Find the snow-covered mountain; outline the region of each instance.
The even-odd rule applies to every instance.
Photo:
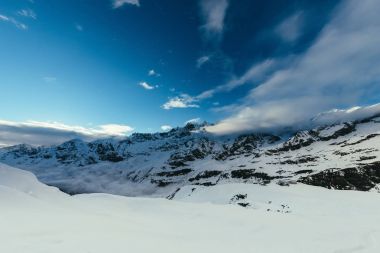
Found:
[[[68,193],[104,192],[132,196],[142,196],[146,195],[172,198],[183,186],[198,185],[208,186],[229,183],[246,183],[266,185],[271,182],[284,186],[301,182],[307,184],[337,189],[368,191],[380,191],[380,115],[362,120],[322,126],[290,134],[249,133],[249,134],[221,136],[214,135],[204,130],[204,124],[189,124],[182,128],[177,128],[165,133],[145,134],[136,133],[125,139],[104,139],[87,143],[80,140],[72,140],[57,146],[45,147],[34,147],[26,145],[19,145],[0,149],[0,162],[33,172],[44,183],[55,186]]]

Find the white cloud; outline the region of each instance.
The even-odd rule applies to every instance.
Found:
[[[98,130],[96,129],[91,129],[91,131],[95,134],[114,136],[124,136],[128,133],[133,131],[134,129],[131,127],[126,125],[112,124],[107,124],[105,125],[100,125]]]
[[[227,0],[200,0],[201,16],[204,22],[201,28],[203,31],[206,37],[210,38],[216,35],[218,36],[222,34],[224,29],[224,21],[227,9],[229,4]]]
[[[140,82],[139,85],[145,89],[148,90],[152,90],[156,87],[149,84],[146,82]]]
[[[170,98],[168,102],[167,102],[163,105],[162,106],[163,109],[168,110],[176,108],[197,108],[200,106],[194,103],[197,102],[194,98],[186,94],[180,94],[182,95],[172,98]]]
[[[24,24],[18,21],[12,17],[10,17],[3,15],[0,14],[0,21],[2,21],[10,23],[17,27],[18,29],[25,30],[29,28]]]
[[[0,14],[0,20],[5,21],[9,21],[10,19],[6,16]]]
[[[172,126],[168,125],[162,125],[161,128],[162,131],[167,132],[171,130],[172,128]]]
[[[286,19],[280,24],[279,24],[275,30],[275,31],[283,40],[287,41],[292,42],[298,39],[301,34],[301,32],[303,25],[304,20],[304,16],[302,11],[299,11]]]
[[[203,56],[197,59],[197,65],[196,63],[197,68],[201,68],[204,64],[210,60],[210,56]]]
[[[33,10],[29,9],[23,9],[21,10],[20,10],[16,13],[20,16],[21,16],[34,19],[36,20],[37,19],[37,15],[36,14]]]
[[[90,128],[79,126],[74,126],[56,122],[47,122],[33,121],[19,122],[0,120],[0,145],[13,145],[23,143],[34,145],[47,145],[58,144],[71,139],[78,138],[88,141],[100,138],[113,137],[123,137],[134,130],[129,126],[125,125],[111,124],[101,125],[95,128]]]
[[[341,123],[345,122],[365,119],[373,116],[380,115],[380,104],[362,107],[357,106],[346,109],[334,109],[320,113],[313,117],[307,110],[303,111],[302,110],[296,111],[297,105],[303,107],[304,105],[300,104],[301,100],[297,100],[293,102],[288,101],[284,104],[280,102],[274,102],[269,104],[265,104],[255,107],[244,107],[239,110],[236,116],[227,119],[220,122],[216,125],[207,127],[206,130],[217,134],[225,134],[237,132],[241,132],[255,130],[278,130],[277,126],[291,126],[294,130],[301,129],[310,128],[323,125]],[[309,106],[313,105],[318,107],[318,100],[308,105],[308,98],[305,98],[303,102]],[[260,119],[260,121],[255,122],[251,121],[254,119]],[[292,109],[296,113],[290,113]],[[293,124],[298,123],[297,126]]]
[[[212,132],[221,133],[243,131],[302,125],[306,121],[321,112],[330,110],[334,108],[346,108],[372,100],[379,99],[380,87],[380,33],[380,6],[377,0],[367,0],[359,1],[343,1],[334,14],[332,19],[323,29],[313,45],[303,54],[286,67],[275,72],[259,86],[253,89],[245,99],[244,103],[236,106],[234,115],[223,120],[218,124],[207,129]]]
[[[136,6],[140,6],[140,4],[139,0],[113,0],[113,8],[116,8],[114,9],[121,7],[126,4],[134,5]]]
[[[153,69],[152,69],[148,71],[148,74],[149,76],[153,76],[157,77],[162,76],[158,73]]]
[[[196,124],[201,123],[201,119],[199,118],[194,118],[192,119],[191,119],[185,122],[184,125],[186,125],[190,123],[191,124]]]

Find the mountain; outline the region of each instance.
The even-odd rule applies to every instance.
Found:
[[[264,185],[274,183],[283,186],[301,183],[333,189],[367,191],[380,191],[380,115],[361,120],[321,126],[306,130],[278,135],[269,133],[249,133],[238,135],[217,136],[205,131],[205,124],[188,124],[184,127],[173,129],[169,132],[149,134],[136,133],[124,139],[104,139],[91,142],[86,142],[76,139],[52,147],[33,147],[24,144],[0,149],[0,162],[33,172],[43,183],[57,187],[63,191],[70,194],[100,192],[132,196],[149,196],[173,198],[184,186],[195,185],[209,186],[230,183],[244,183]]]

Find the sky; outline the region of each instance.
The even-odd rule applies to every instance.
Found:
[[[110,136],[124,136],[134,132],[151,132],[166,131],[190,121],[208,121],[216,124],[207,128],[210,132],[221,134],[243,131],[255,131],[292,126],[301,126],[320,113],[379,103],[380,51],[380,5],[377,0],[319,0],[180,0],[72,0],[60,1],[38,0],[2,0],[0,6],[0,146],[24,142],[38,145],[56,143],[72,138],[91,139]]]

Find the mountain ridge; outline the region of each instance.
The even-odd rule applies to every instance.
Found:
[[[260,184],[276,183],[284,186],[294,183],[302,183],[343,190],[379,190],[380,178],[380,116],[376,115],[360,120],[321,126],[308,130],[299,131],[293,134],[287,133],[290,137],[266,133],[249,133],[220,136],[205,132],[205,124],[188,124],[181,128],[175,128],[168,132],[150,134],[144,133],[135,133],[125,139],[104,139],[88,142],[76,139],[48,147],[35,147],[23,144],[0,149],[0,162],[33,172],[42,182],[57,187],[70,194],[95,192],[102,192],[133,196],[154,196],[169,197],[180,188],[187,185],[199,185],[210,186],[218,184],[238,182]]]

